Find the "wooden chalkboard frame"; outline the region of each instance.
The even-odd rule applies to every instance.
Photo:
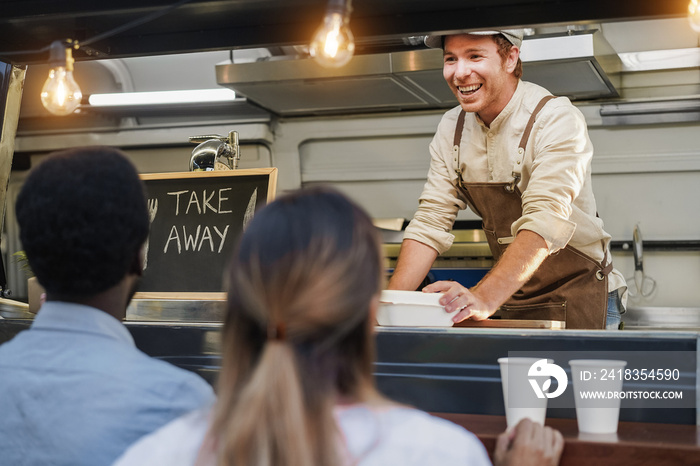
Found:
[[[189,180],[193,179],[195,180],[205,178],[230,178],[232,186],[239,177],[251,177],[267,176],[267,196],[264,202],[268,203],[274,200],[276,193],[278,168],[272,167],[261,168],[245,169],[214,171],[175,172],[161,173],[155,173],[141,174],[140,177],[144,182],[148,188],[149,181],[156,180],[177,181],[181,180],[185,183]],[[184,291],[180,292],[140,291],[134,294],[134,299],[153,299],[204,300],[226,300],[226,292],[200,292]]]

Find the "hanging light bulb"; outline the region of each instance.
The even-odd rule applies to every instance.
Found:
[[[690,24],[692,28],[695,32],[700,33],[700,5],[698,0],[690,0],[688,7],[689,12],[688,16]]]
[[[51,44],[50,51],[50,57],[49,64],[51,68],[49,72],[49,76],[42,89],[41,96],[41,100],[44,107],[50,112],[56,115],[66,115],[71,113],[77,108],[81,101],[82,97],[82,92],[73,77],[73,65],[74,61],[71,49],[66,46],[65,42],[59,41],[55,41]]]
[[[322,66],[334,68],[340,67],[348,63],[353,56],[355,47],[353,35],[349,27],[349,16],[352,9],[350,3],[351,0],[329,0],[327,10],[322,24],[315,33],[309,49],[311,56],[315,58]]]

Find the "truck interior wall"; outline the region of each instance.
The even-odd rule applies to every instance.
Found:
[[[318,118],[272,119],[268,124],[222,123],[220,127],[240,131],[243,146],[241,168],[275,165],[279,169],[278,194],[301,186],[323,183],[332,184],[359,202],[375,217],[400,217],[411,219],[429,167],[428,144],[443,112],[432,112]],[[589,133],[596,150],[592,165],[594,186],[599,212],[615,241],[631,240],[634,226],[639,223],[645,240],[700,240],[700,221],[696,201],[700,184],[700,123],[605,127],[595,118],[589,123]],[[648,252],[644,253],[644,271],[657,281],[657,292],[650,297],[630,303],[637,306],[698,306],[697,284],[700,280],[700,253],[692,251]],[[125,150],[141,172],[186,171],[192,145],[167,143],[165,139],[151,136],[147,129],[131,135],[99,136],[97,143],[115,145]],[[13,170],[9,189],[4,251],[10,283],[16,296],[23,296],[24,278],[10,255],[20,248],[13,208],[9,205],[22,183],[26,172]],[[95,133],[85,133],[63,138],[47,135],[20,136],[17,147],[24,153],[32,154],[32,164],[37,163],[46,152],[66,147],[95,143]],[[633,274],[634,266],[631,250],[613,253],[616,267],[629,277]],[[202,131],[194,125],[176,128],[183,140]],[[472,212],[461,212],[459,219],[476,219]]]

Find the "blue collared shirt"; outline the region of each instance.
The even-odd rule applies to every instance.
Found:
[[[151,358],[136,348],[132,336],[123,324],[113,317],[95,308],[62,302],[47,302],[42,307],[30,329],[20,333],[12,340],[0,346],[0,465],[51,465],[90,466],[109,465],[133,442],[187,412],[211,404],[214,400],[213,390],[201,377],[162,361]]]

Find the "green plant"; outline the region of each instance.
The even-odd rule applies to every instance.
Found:
[[[28,261],[25,251],[21,250],[14,253],[13,255],[15,258],[15,262],[19,264],[21,268],[24,272],[27,278],[31,278],[35,276]]]

